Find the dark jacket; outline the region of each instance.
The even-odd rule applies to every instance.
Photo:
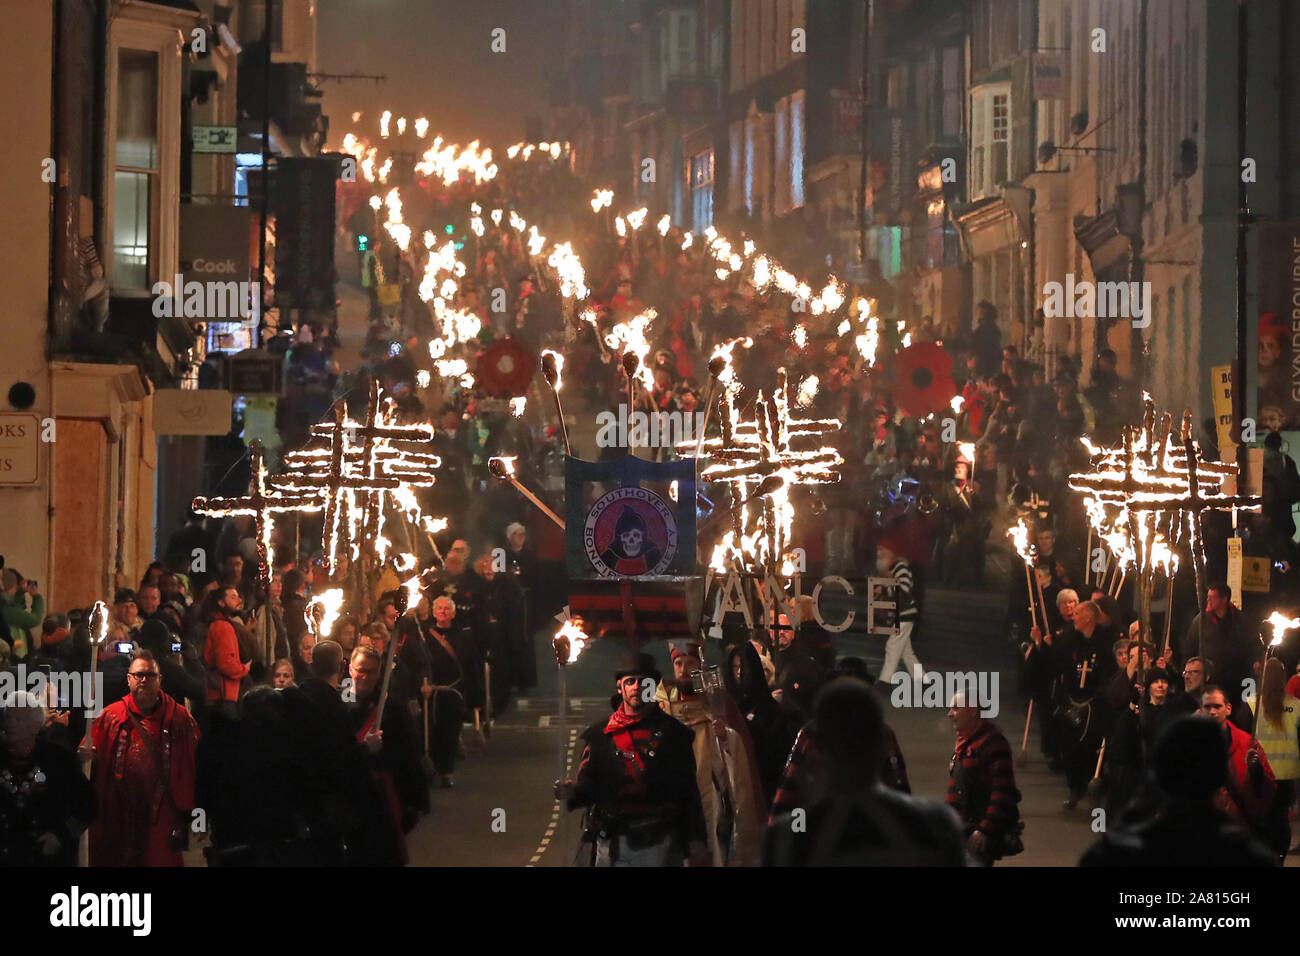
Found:
[[[613,835],[622,831],[630,824],[656,816],[674,832],[684,850],[692,842],[705,843],[707,839],[705,819],[696,778],[693,731],[656,706],[647,710],[635,726],[649,733],[649,744],[639,749],[645,765],[644,794],[628,799],[621,794],[626,783],[625,762],[607,729],[608,717],[591,725],[583,734],[586,744],[579,767],[574,795],[567,803],[570,810],[583,806],[592,808],[589,832],[603,829]]]
[[[4,750],[0,748],[0,768],[13,774],[16,783],[32,786],[31,794],[21,803],[5,788],[0,786],[0,867],[76,866],[79,841],[68,828],[72,822],[85,827],[94,818],[95,796],[91,782],[82,774],[77,754],[53,742],[43,730],[30,760],[20,765]],[[45,832],[53,833],[60,842],[55,853],[45,856],[35,839]],[[39,783],[33,782],[39,774],[44,779]]]
[[[757,651],[749,640],[730,649],[723,672],[726,687],[746,721],[752,740],[762,788],[766,801],[770,805],[773,799],[799,730],[796,720],[774,700],[767,685]],[[734,665],[738,656],[742,663],[742,678],[738,685],[734,677]]]
[[[788,814],[774,820],[765,831],[763,858],[764,866],[964,866],[965,858],[960,823],[951,809],[935,801],[925,800],[878,785],[863,794],[830,797],[808,808],[804,827],[794,827],[794,818]]]
[[[1151,819],[1134,825],[1114,828],[1084,854],[1079,865],[1086,867],[1264,867],[1277,865],[1277,857],[1221,811],[1209,806],[1172,805],[1161,810]]]
[[[968,738],[958,738],[950,766],[950,782],[945,802],[954,808],[962,819],[966,836],[978,830],[983,832],[993,847],[1019,820],[1018,806],[1021,796],[1016,786],[1010,747],[1004,735],[991,721],[983,720]]]

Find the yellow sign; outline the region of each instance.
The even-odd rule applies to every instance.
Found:
[[[1227,570],[1226,581],[1231,591],[1231,601],[1238,609],[1242,608],[1241,596],[1243,588],[1243,563],[1242,540],[1237,537],[1227,539]]]
[[[1265,557],[1246,557],[1242,561],[1242,590],[1254,593],[1268,593],[1270,589],[1271,568],[1269,559]]]
[[[1211,368],[1213,402],[1220,461],[1231,461],[1236,459],[1236,445],[1230,437],[1233,412],[1233,384],[1231,370],[1231,365],[1219,365]]]

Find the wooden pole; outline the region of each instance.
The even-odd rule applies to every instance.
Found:
[[[1022,761],[1026,759],[1027,744],[1033,712],[1034,700],[1031,698],[1029,702],[1020,751]]]
[[[565,521],[532,492],[524,486],[514,476],[507,476],[507,480],[522,494],[535,505],[563,531],[566,527]]]

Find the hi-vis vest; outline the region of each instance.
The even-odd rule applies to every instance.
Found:
[[[1280,723],[1271,722],[1266,716],[1259,714],[1257,739],[1267,758],[1276,780],[1300,779],[1300,744],[1297,740],[1297,730],[1300,725],[1300,700],[1286,695],[1283,701],[1283,711]],[[1258,712],[1256,705],[1252,702],[1251,707]]]

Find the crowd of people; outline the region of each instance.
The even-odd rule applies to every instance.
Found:
[[[1067,475],[1088,466],[1080,435],[1112,444],[1140,404],[1140,390],[1119,378],[1115,353],[1102,348],[1086,373],[1067,355],[1046,363],[1039,321],[1007,343],[994,305],[981,301],[969,331],[953,315],[900,326],[892,286],[878,275],[846,292],[871,301],[880,339],[872,357],[831,318],[728,270],[678,226],[629,232],[586,210],[590,193],[559,164],[535,164],[488,183],[425,191],[405,212],[414,230],[446,228],[465,266],[452,304],[479,317],[482,331],[456,348],[470,369],[508,337],[533,358],[545,346],[563,353],[568,415],[587,420],[628,400],[627,380],[606,335],[648,309],[653,386],[633,390],[637,410],[694,414],[705,403],[710,355],[733,339],[743,406],[787,369],[799,414],[845,423],[826,440],[843,456],[842,480],[802,499],[791,545],[802,548],[809,572],[893,578],[896,605],[878,684],[922,670],[912,639],[923,631],[925,582],[984,586],[999,580],[994,554],[1008,555],[1002,531],[1023,517],[1033,523],[1046,631],[1025,610],[1033,600],[1014,572],[1003,629],[1019,652],[1043,756],[1064,776],[1068,807],[1096,796],[1118,822],[1088,861],[1157,859],[1174,819],[1215,834],[1244,859],[1275,861],[1288,850],[1300,763],[1295,641],[1265,659],[1254,624],[1221,580],[1192,620],[1187,582],[1163,597],[1171,641],[1134,631],[1132,591],[1094,581],[1093,554],[1083,554],[1084,517],[1067,492]],[[286,392],[270,421],[245,418],[245,437],[275,435],[267,454],[301,445],[337,398],[359,419],[374,376],[404,421],[432,421],[442,467],[419,503],[449,521],[442,540],[416,541],[420,595],[409,609],[395,568],[385,568],[363,620],[346,608],[326,634],[308,625],[307,603],[327,586],[311,517],[277,523],[268,587],[261,587],[252,519],[186,516],[139,582],[118,582],[104,639],[92,642],[90,609],[55,611],[16,569],[4,568],[2,666],[102,675],[102,714],[90,723],[75,702],[13,695],[0,708],[5,741],[0,779],[0,861],[30,865],[74,862],[85,829],[91,865],[177,865],[191,836],[205,833],[208,864],[404,864],[407,835],[517,694],[537,686],[535,636],[565,601],[562,537],[508,487],[486,483],[489,456],[515,455],[520,479],[559,505],[565,451],[547,402],[533,400],[521,417],[483,374],[440,376],[427,346],[445,332],[419,289],[430,249],[417,242],[402,250],[362,195],[340,211],[370,312],[362,366],[339,369],[332,323],[313,319],[275,340],[286,361]],[[723,664],[713,672],[696,641],[674,647],[669,678],[643,653],[619,668],[610,715],[591,725],[575,779],[556,782],[556,798],[587,810],[581,862],[599,865],[667,864],[992,863],[1024,848],[1010,743],[973,701],[955,697],[948,809],[911,796],[904,756],[862,659],[842,657],[803,601],[792,623],[749,631],[723,620]],[[1300,478],[1275,433],[1266,440],[1263,511],[1243,518],[1241,537],[1280,570],[1273,600],[1295,594],[1292,505],[1300,499]],[[517,228],[485,218],[480,231],[458,230],[471,203],[521,211],[550,234],[574,238],[592,291],[581,315]],[[951,413],[909,414],[892,368],[898,352],[918,343],[940,343],[953,363]],[[728,515],[704,490],[699,534],[701,568]],[[1228,526],[1207,519],[1207,552],[1222,556]],[[212,490],[239,492],[247,464],[227,470]],[[583,457],[621,455],[623,448],[575,449]],[[671,446],[639,450],[648,457],[675,458]]]

